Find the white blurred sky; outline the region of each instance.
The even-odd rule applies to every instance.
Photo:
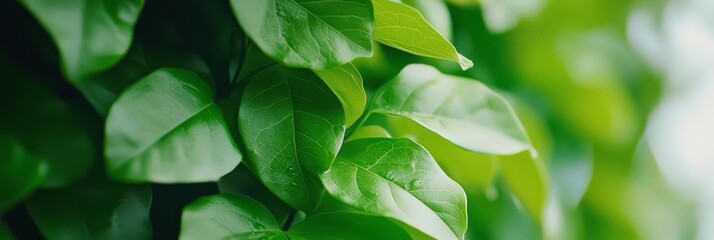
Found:
[[[650,118],[647,128],[646,138],[665,177],[681,195],[699,204],[697,239],[705,240],[714,239],[714,0],[670,0],[662,9],[652,8],[648,6],[633,10],[628,23],[628,37],[632,45],[646,58],[653,68],[658,69],[666,79],[664,94],[661,102]]]

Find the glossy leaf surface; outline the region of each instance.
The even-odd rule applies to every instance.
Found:
[[[274,194],[293,207],[304,210],[310,209],[316,202],[320,189],[317,175],[329,168],[341,145],[345,130],[344,112],[338,100],[332,92],[314,73],[304,70],[287,69],[279,66],[275,66],[255,76],[248,85],[243,96],[239,113],[238,123],[242,138],[249,150],[247,164],[257,176]]]
[[[511,154],[533,149],[524,129],[509,103],[502,97],[478,81],[443,74],[434,68],[427,65],[414,64],[405,67],[397,77],[381,87],[375,96],[370,111],[377,113],[396,115],[407,117],[463,148],[475,152],[494,154]]]
[[[372,49],[371,37],[374,26],[373,13],[371,3],[367,0],[266,0],[262,1],[246,0],[231,0],[232,7],[239,23],[245,31],[264,52],[275,60],[287,66],[317,69],[329,69],[349,62],[358,57],[370,56]]]
[[[180,239],[184,240],[203,239],[287,239],[275,219],[266,208],[256,201],[243,195],[221,194],[217,195],[202,197],[185,207],[182,214]]]
[[[167,183],[215,181],[232,170],[240,162],[241,156],[232,140],[220,110],[214,102],[210,89],[198,76],[190,72],[183,70],[165,68],[155,71],[124,91],[111,108],[107,119],[105,151],[108,173],[112,178],[133,182],[156,182]]]
[[[458,62],[463,70],[473,67],[472,61],[458,53],[453,45],[432,26],[426,20],[418,11],[410,6],[403,3],[386,0],[372,0],[374,7],[375,22],[374,39],[386,45],[414,54],[427,57],[442,59]]]
[[[363,85],[362,77],[355,67],[351,64],[346,64],[327,70],[316,70],[314,71],[327,85],[335,94],[339,98],[345,112],[346,123],[347,127],[351,126],[362,114],[365,108],[366,102],[366,94]]]
[[[22,0],[21,2],[27,7],[50,34],[58,47],[61,56],[64,74],[70,80],[76,83],[91,74],[107,69],[117,63],[127,51],[132,41],[134,27],[143,6],[144,0],[56,0],[52,1],[36,0]]]
[[[390,217],[414,228],[433,238],[440,239],[463,239],[466,228],[466,197],[462,188],[442,171],[428,152],[421,146],[408,139],[369,138],[356,140],[345,143],[331,169],[322,175],[323,182],[329,193],[347,204],[375,215]]]

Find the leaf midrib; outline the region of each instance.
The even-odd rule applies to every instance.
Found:
[[[397,184],[386,178],[361,166],[346,160],[343,162],[353,166],[358,169],[369,173],[376,176],[381,179],[387,182],[388,184],[396,186],[397,188],[402,190],[408,192],[410,196],[417,199],[419,203],[420,203],[424,206],[432,211],[449,230],[454,236],[458,236],[458,234],[453,232],[453,231],[445,221],[440,217],[439,213],[430,207],[420,199],[413,195],[410,191],[405,189]],[[357,179],[355,179],[355,182],[357,182]],[[395,204],[398,206],[399,208],[399,204]]]
[[[202,107],[198,110],[185,119],[181,121],[177,124],[173,126],[167,131],[162,134],[157,138],[152,141],[148,144],[141,148],[140,150],[119,162],[118,166],[123,166],[130,162],[133,159],[139,156],[149,149],[154,145],[165,138],[181,126],[201,113],[213,105],[215,104],[212,102]],[[211,115],[213,119],[216,119],[215,116]]]

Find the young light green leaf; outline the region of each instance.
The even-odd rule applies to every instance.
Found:
[[[188,205],[184,208],[181,221],[180,240],[207,239],[282,239],[287,240],[287,238],[274,218],[266,208],[256,201],[246,196],[241,195],[223,194],[203,197]]]
[[[506,156],[499,156],[503,170],[503,175],[506,183],[509,189],[524,206],[527,211],[536,219],[540,221],[542,212],[546,203],[548,190],[547,180],[544,171],[544,167],[539,160],[531,156],[528,152],[523,152],[518,154]]]
[[[339,98],[345,112],[346,124],[347,127],[351,126],[362,114],[365,108],[366,102],[366,96],[361,75],[353,65],[348,63],[328,70],[313,70],[327,85],[335,94]]]
[[[245,31],[264,52],[275,60],[287,66],[317,69],[329,69],[349,62],[358,57],[370,56],[372,49],[372,31],[374,27],[372,6],[369,0],[264,0],[260,1],[248,0],[231,0],[232,7],[240,24]]]
[[[87,76],[109,68],[118,62],[126,52],[131,44],[134,26],[143,6],[144,0],[112,1],[92,0],[55,0],[51,1],[39,0],[20,0],[51,35],[58,47],[61,56],[64,74],[70,81],[77,83]]]
[[[501,96],[478,81],[443,74],[431,66],[418,64],[413,64],[404,68],[396,78],[387,83],[379,89],[370,108],[370,112],[403,116],[411,119],[455,144],[470,151],[491,154],[511,154],[533,149],[523,127],[508,102]]]
[[[240,162],[241,156],[229,133],[225,122],[208,86],[197,75],[184,70],[165,68],[156,71],[140,80],[122,93],[111,108],[106,123],[105,151],[108,173],[112,178],[132,182],[151,182],[170,183],[215,181],[232,170]]]
[[[347,204],[375,215],[389,217],[401,222],[418,230],[431,237],[438,239],[463,239],[467,225],[466,206],[466,197],[462,188],[442,171],[428,152],[421,146],[408,139],[369,138],[356,140],[345,143],[331,168],[321,176],[324,185],[329,193]]]
[[[239,128],[243,141],[249,150],[247,164],[257,176],[274,194],[293,207],[302,210],[311,210],[316,202],[321,190],[317,176],[328,169],[340,148],[345,131],[345,123],[344,112],[337,98],[325,84],[312,72],[305,70],[283,68],[276,65],[256,75],[246,87],[241,103],[238,119]]]
[[[384,137],[388,138],[391,137],[390,133],[388,132],[383,128],[377,125],[370,125],[368,126],[361,126],[354,131],[349,137],[347,140],[348,141],[365,138],[379,138]]]
[[[298,240],[324,239],[329,240],[352,240],[375,239],[385,239],[396,240],[403,239],[408,240],[412,239],[407,232],[402,229],[399,225],[387,218],[347,212],[333,212],[331,213],[317,214],[306,219],[291,226],[287,234],[291,239]]]
[[[374,8],[375,22],[374,39],[386,45],[414,54],[427,57],[442,59],[458,62],[463,70],[470,69],[473,65],[472,61],[458,53],[453,45],[428,23],[420,13],[415,9],[403,3],[387,0],[372,0]]]
[[[48,167],[45,161],[28,153],[19,140],[13,137],[5,135],[0,135],[0,172],[0,213],[7,209],[30,193],[43,182],[47,175]]]
[[[443,170],[453,179],[468,191],[478,190],[482,191],[490,187],[498,172],[497,164],[497,157],[492,155],[479,154],[462,148],[450,142],[450,141],[422,126],[418,123],[406,117],[385,115],[386,119],[385,121],[388,125],[389,132],[394,137],[403,137],[412,139],[428,150]]]
[[[45,238],[50,239],[150,239],[152,231],[149,215],[152,200],[151,189],[146,185],[141,186],[135,185],[125,185],[112,182],[106,179],[91,178],[70,187],[56,190],[42,190],[35,193],[27,202],[27,208],[32,218]]]

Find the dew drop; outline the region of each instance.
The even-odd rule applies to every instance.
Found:
[[[410,161],[410,165],[412,170],[416,170],[416,161],[412,161],[411,163]]]
[[[269,168],[270,171],[274,171],[274,168],[272,167]]]
[[[394,173],[395,172],[390,171],[388,173],[387,171],[386,177],[388,180],[393,181],[396,177]]]
[[[412,188],[416,188],[414,189],[421,187],[423,181],[421,180],[414,180],[414,182],[413,180],[411,184],[410,184]]]
[[[296,186],[297,186],[297,183],[296,182],[292,182],[291,185]]]
[[[293,167],[289,167],[288,170],[290,171],[294,171],[294,168]]]

